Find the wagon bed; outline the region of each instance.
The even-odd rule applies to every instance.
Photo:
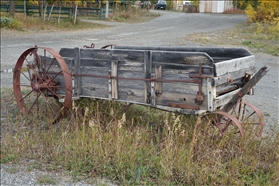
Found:
[[[156,47],[142,46],[111,46],[111,49],[103,48],[99,49],[91,48],[61,48],[58,53],[49,48],[37,47],[29,49],[22,54],[17,63],[14,74],[14,87],[16,99],[22,113],[27,114],[35,107],[41,94],[46,101],[48,97],[53,97],[63,102],[63,112],[65,113],[70,107],[72,100],[86,97],[146,105],[169,111],[177,111],[184,114],[196,114],[215,113],[239,122],[235,125],[242,130],[240,118],[240,113],[236,116],[224,114],[236,109],[238,103],[240,109],[247,105],[256,113],[259,119],[263,117],[253,105],[242,101],[242,97],[248,93],[253,95],[253,87],[269,70],[265,66],[256,73],[255,56],[245,49],[239,48],[213,48],[160,46]],[[38,94],[33,104],[27,108],[25,98],[30,97],[22,95],[22,87],[30,87],[30,93]],[[22,77],[29,85],[23,84]],[[22,68],[27,68],[29,72],[24,72]],[[52,110],[51,106],[47,105],[48,110]],[[260,126],[264,125],[261,119]]]

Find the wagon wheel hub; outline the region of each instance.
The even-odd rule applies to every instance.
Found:
[[[49,75],[44,76],[46,77],[39,76],[38,74],[34,74],[33,73],[31,82],[32,86],[32,89],[37,92],[37,91],[41,91],[48,90],[52,92],[52,93],[56,93],[57,88],[55,87],[59,84],[58,83],[57,81],[52,79]]]

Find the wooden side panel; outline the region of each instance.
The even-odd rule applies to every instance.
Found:
[[[145,84],[144,80],[146,76],[146,70],[144,62],[144,51],[133,51],[113,50],[91,49],[81,49],[80,54],[80,58],[81,64],[80,68],[82,69],[81,75],[82,78],[81,82],[82,92],[82,96],[99,98],[104,99],[109,99],[109,86],[108,75],[111,71],[111,77],[115,79],[111,79],[112,87],[111,98],[114,99],[130,102],[134,102],[145,103]],[[134,80],[130,79],[133,78]]]
[[[198,83],[180,82],[173,82],[176,80],[183,80],[190,81],[198,79],[188,77],[191,74],[199,74],[199,63],[203,64],[202,69],[202,75],[213,76],[213,62],[206,54],[198,52],[185,52],[163,51],[133,50],[112,50],[90,49],[80,49],[80,62],[81,92],[80,96],[107,99],[111,98],[123,101],[144,104],[151,104],[151,81],[150,83],[151,74],[154,74],[154,78],[160,80],[160,82],[155,82],[155,101],[157,105],[167,106],[171,103],[183,104],[205,109],[207,108],[207,98],[202,105],[195,104],[195,100],[198,89]],[[204,79],[202,89],[206,96],[207,92],[206,87],[206,82]],[[111,74],[112,80],[108,80],[109,73]],[[109,88],[109,81],[114,85]]]
[[[222,75],[227,74],[231,72],[239,71],[240,70],[253,67],[255,66],[255,59],[254,55],[250,55],[252,56],[242,57],[244,58],[239,58],[231,60],[224,61],[217,63],[214,64],[215,70],[215,76],[218,77]]]
[[[252,55],[249,51],[243,48],[212,48],[206,47],[208,48],[200,47],[187,47],[167,46],[115,46],[116,49],[121,49],[140,50],[163,51],[188,52],[196,52],[205,53],[208,57],[210,59],[216,63],[227,60],[239,58]]]
[[[254,74],[256,71],[256,67],[254,66],[252,66],[248,68],[244,68],[237,71],[230,72],[226,74],[221,75],[213,78],[212,86],[224,86],[224,84],[233,83],[237,82],[237,80],[241,79],[245,74],[247,71],[250,74]],[[228,78],[232,81],[233,82],[228,82]]]

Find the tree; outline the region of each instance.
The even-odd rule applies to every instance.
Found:
[[[9,12],[11,16],[14,16],[15,14],[15,1],[13,0],[9,0],[10,10]]]
[[[253,7],[257,7],[259,3],[258,0],[233,0],[233,3],[234,7],[238,8],[239,9],[244,10],[249,6],[247,5],[251,5]]]

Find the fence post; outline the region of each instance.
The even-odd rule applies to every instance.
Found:
[[[77,6],[79,5],[76,4],[74,15],[74,25],[76,23],[76,19],[77,11]]]
[[[108,18],[108,12],[109,4],[108,0],[106,2],[106,9],[105,16],[107,20]]]
[[[43,14],[43,21],[45,21],[45,18],[48,4],[46,2],[46,4]]]
[[[58,25],[60,22],[60,16],[61,10],[61,6],[59,7],[58,18]]]
[[[49,22],[51,15],[54,5],[55,4],[52,4],[49,14],[48,19]]]

